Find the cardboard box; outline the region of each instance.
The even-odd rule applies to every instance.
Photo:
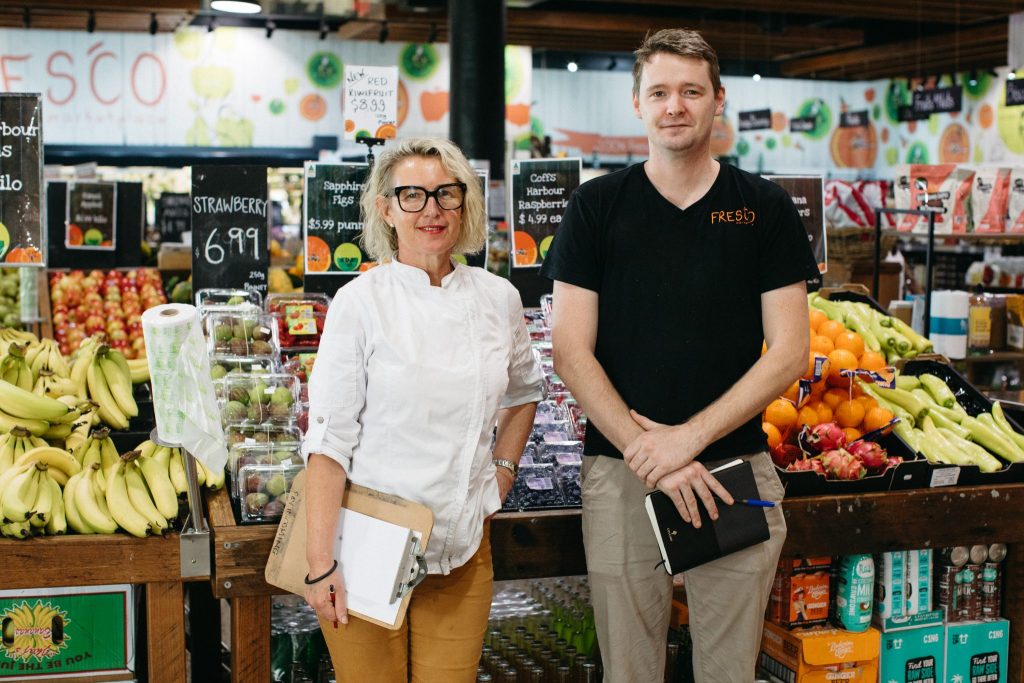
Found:
[[[879,667],[879,680],[885,683],[944,683],[943,672],[945,639],[944,626],[940,623],[928,626],[923,626],[882,634]]]
[[[793,573],[802,572],[814,572],[822,570],[828,570],[832,564],[832,560],[831,556],[823,556],[821,557],[797,558],[784,558],[779,561],[777,571]]]
[[[770,596],[767,616],[770,621],[785,626],[808,626],[827,623],[830,603],[830,575],[827,568],[816,571],[799,571],[795,572],[784,570],[777,571]]]
[[[873,616],[873,624],[884,633],[935,625],[943,625],[944,615],[942,609],[938,609],[911,615],[883,618],[877,611]]]
[[[192,261],[191,246],[180,243],[164,243],[160,245],[158,253],[158,267],[162,270],[191,270]]]
[[[986,622],[966,622],[947,625],[945,633],[945,660],[946,680],[976,683],[1007,683],[1009,621],[1003,619]]]
[[[109,680],[113,677],[130,677],[135,665],[133,587],[125,584],[79,588],[55,588],[7,591],[0,591],[0,628],[2,632],[0,643],[0,680],[48,680],[56,676],[95,677],[99,680]]]
[[[880,632],[873,628],[858,633],[826,628],[790,631],[771,623],[765,623],[758,666],[770,675],[770,679],[777,682],[796,683],[822,683],[826,681],[842,680],[846,683],[875,683],[878,676],[878,663],[880,643]]]
[[[1020,351],[1024,351],[1024,295],[1014,294],[1010,294],[1005,297],[1006,301],[1007,319],[1006,345],[1008,349]]]

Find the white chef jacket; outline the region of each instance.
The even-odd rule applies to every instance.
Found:
[[[509,282],[482,269],[459,265],[434,288],[423,270],[394,261],[372,268],[338,291],[327,315],[317,358],[309,382],[309,427],[301,450],[305,458],[316,452],[338,461],[353,482],[425,504],[433,510],[434,524],[426,552],[429,573],[446,574],[468,561],[481,543],[484,518],[502,506],[489,447],[498,410],[542,399],[542,376],[531,351],[518,292]]]

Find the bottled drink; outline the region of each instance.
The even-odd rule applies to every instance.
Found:
[[[679,644],[676,642],[669,642],[667,645],[666,662],[664,676],[664,683],[674,683],[676,674],[676,669],[679,652]]]
[[[556,683],[572,683],[571,672],[571,668],[565,664],[558,666],[556,673]]]
[[[583,664],[583,675],[581,681],[584,683],[597,683],[598,677],[597,667],[595,663],[588,661]]]

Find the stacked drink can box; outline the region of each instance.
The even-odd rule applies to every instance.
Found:
[[[271,614],[271,683],[334,683],[334,672],[317,617],[311,607],[301,597],[291,594],[274,596]]]
[[[963,680],[975,683],[998,683],[1006,681],[1009,622],[1001,617],[1003,565],[1007,552],[1005,544],[996,544],[888,552],[877,554],[780,560],[769,603],[759,663],[764,680],[791,683],[820,679],[821,674],[846,681],[921,683]]]

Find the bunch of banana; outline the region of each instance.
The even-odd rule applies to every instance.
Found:
[[[46,396],[42,396],[0,379],[0,432],[8,432],[16,426],[23,426],[36,436],[42,436],[49,428],[51,422],[60,422],[72,410],[69,405]]]
[[[32,391],[34,381],[32,371],[26,361],[25,354],[28,345],[13,343],[8,346],[6,354],[0,360],[0,379],[27,390]]]
[[[150,375],[148,360],[144,357],[136,359],[127,359],[127,364],[129,368],[131,376],[131,380],[133,384],[139,384],[149,381]]]
[[[88,369],[91,365],[97,350],[103,343],[105,335],[98,333],[86,339],[82,342],[72,358],[70,368],[70,379],[75,383],[76,393],[80,399],[88,399],[87,374]]]
[[[76,396],[76,387],[70,378],[66,377],[61,377],[51,370],[46,368],[41,368],[36,375],[36,381],[33,389],[33,393],[44,396],[48,396],[55,399],[64,396]]]
[[[72,477],[65,488],[63,497],[68,525],[75,531],[81,534],[92,534],[96,533],[109,534],[116,532],[118,526],[111,514],[106,502],[105,487],[101,463],[94,462]]]
[[[58,377],[70,378],[70,369],[55,340],[49,339],[43,339],[37,344],[30,347],[25,353],[26,361],[32,370],[34,378],[38,379],[41,371],[45,369],[50,371]]]
[[[26,429],[22,427],[14,427],[10,432],[0,435],[0,474],[13,467],[24,454],[36,448],[49,446],[44,440],[34,436]]]
[[[51,445],[71,451],[73,449],[68,447],[66,441],[71,435],[75,427],[82,421],[91,418],[83,418],[83,410],[92,409],[93,404],[89,401],[81,401],[74,395],[57,397],[58,401],[68,405],[70,409],[66,416],[50,423],[48,430],[43,434],[43,438]],[[88,428],[82,438],[88,435]]]
[[[32,333],[4,327],[0,329],[0,355],[5,354],[9,345],[13,343],[32,346],[39,343],[39,339]]]
[[[47,475],[49,467],[44,460],[36,458],[27,459],[23,457],[22,462],[0,476],[0,509],[3,515],[3,522],[0,526],[0,534],[11,538],[22,539],[45,533],[56,535],[66,533],[64,508],[60,486],[54,478]]]
[[[98,409],[101,420],[108,425],[117,429],[128,429],[129,419],[138,415],[138,408],[133,396],[133,388],[130,370],[124,357],[120,352],[105,345],[100,345],[93,351],[91,360],[85,371],[89,397],[99,405]],[[82,362],[81,357],[75,364]]]

